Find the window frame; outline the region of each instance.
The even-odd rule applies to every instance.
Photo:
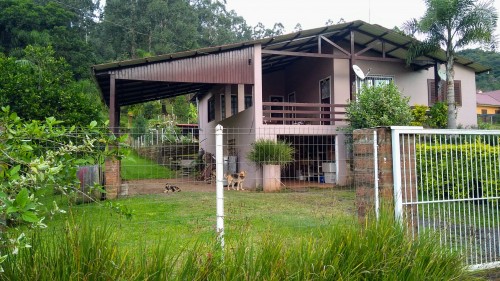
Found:
[[[208,122],[214,121],[215,119],[215,96],[213,96],[209,98],[207,104],[207,112]]]
[[[445,80],[439,80],[443,82],[444,87],[441,88],[439,93],[436,94],[435,91],[436,87],[435,86],[435,80],[433,79],[427,79],[428,95],[428,106],[433,106],[435,103],[440,102],[445,102],[446,104],[447,98],[447,85]],[[461,87],[461,80],[454,80],[455,103],[457,107],[461,107],[463,103]]]

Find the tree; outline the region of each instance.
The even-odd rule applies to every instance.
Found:
[[[20,225],[27,225],[31,227],[45,227],[44,218],[63,211],[57,206],[56,202],[46,203],[41,198],[49,191],[55,191],[68,196],[79,192],[80,184],[76,177],[78,166],[101,164],[106,157],[121,157],[120,143],[124,141],[125,136],[118,139],[108,132],[106,123],[100,124],[94,121],[76,130],[75,126],[67,127],[61,126],[62,122],[52,117],[47,118],[42,121],[35,120],[25,121],[7,107],[2,107],[0,111],[0,243],[3,254],[6,248],[19,248],[19,241],[7,240],[5,229]],[[0,255],[0,264],[5,257]]]
[[[4,0],[0,2],[0,26],[0,52],[3,52],[10,56],[19,56],[23,49],[29,45],[46,47],[51,46],[55,52],[57,57],[64,57],[68,63],[72,66],[73,74],[76,79],[90,77],[90,66],[95,63],[95,58],[92,45],[88,39],[88,35],[93,27],[91,24],[93,18],[78,14],[73,7],[74,2],[81,2],[82,5],[90,0],[77,1],[73,0],[50,1],[42,0],[38,1],[30,0]],[[66,4],[61,1],[71,2],[71,5]]]
[[[491,41],[493,32],[495,28],[497,20],[497,16],[496,11],[491,2],[480,2],[476,0],[425,0],[426,7],[426,11],[423,17],[418,21],[414,19],[406,23],[404,29],[409,34],[422,33],[427,37],[423,42],[414,44],[410,47],[410,51],[408,57],[409,62],[421,55],[431,52],[437,48],[442,47],[445,49],[446,57],[446,72],[447,94],[448,116],[448,128],[454,129],[457,128],[456,115],[456,106],[454,92],[454,62],[456,53],[459,49],[475,43],[487,43]]]
[[[49,47],[37,47],[29,46],[23,51],[22,58],[7,57],[0,53],[0,104],[8,106],[22,118],[26,120],[43,120],[47,117],[52,116],[73,125],[80,125],[87,124],[94,120],[99,121],[104,119],[103,108],[95,86],[87,80],[75,81],[69,66],[63,58],[55,58],[55,51]]]
[[[391,82],[390,84],[371,87],[364,84],[356,100],[351,101],[346,110],[349,126],[348,130],[350,130],[380,126],[405,125],[409,125],[413,118],[409,103],[409,97],[403,97],[397,87]]]

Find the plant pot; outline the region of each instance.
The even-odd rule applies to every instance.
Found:
[[[281,174],[280,165],[264,165],[262,166],[263,172],[263,188],[264,192],[275,192],[280,190],[281,186]]]

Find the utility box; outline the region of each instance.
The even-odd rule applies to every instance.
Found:
[[[336,173],[336,163],[334,162],[323,162],[322,165],[322,171],[325,173]]]
[[[336,163],[334,162],[323,162],[322,165],[322,170],[324,174],[324,182],[327,183],[335,183],[336,181]]]

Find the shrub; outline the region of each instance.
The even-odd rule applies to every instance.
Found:
[[[294,148],[289,144],[285,142],[265,139],[261,139],[253,143],[251,150],[248,155],[247,158],[258,165],[285,165],[293,161]]]
[[[430,109],[428,123],[429,127],[434,128],[447,128],[448,116],[448,111],[447,113],[448,108],[447,104],[443,102],[436,102]]]
[[[417,159],[421,162],[417,164],[417,174],[420,175],[419,180],[419,186],[420,190],[431,196],[438,196],[438,198],[460,198],[489,196],[493,196],[500,191],[500,180],[495,176],[499,173],[498,160],[500,153],[499,147],[495,145],[485,143],[481,139],[477,139],[475,143],[453,144],[427,144],[417,145]]]
[[[410,106],[408,105],[409,97],[403,97],[397,87],[391,82],[390,84],[372,87],[363,85],[361,91],[356,100],[351,101],[346,110],[348,122],[351,130],[365,128],[380,126],[405,125],[409,125],[412,120],[412,115]]]
[[[411,111],[413,119],[413,121],[411,121],[410,125],[415,126],[423,126],[427,124],[428,118],[427,113],[428,107],[424,105],[415,105],[412,109]]]

